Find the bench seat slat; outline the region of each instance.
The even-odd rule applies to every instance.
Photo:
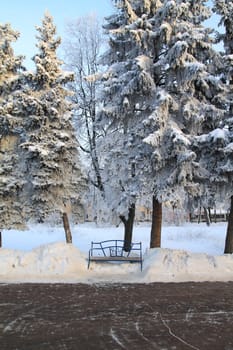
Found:
[[[141,260],[141,258],[139,257],[132,257],[116,256],[112,256],[114,257],[108,256],[110,257],[104,256],[90,256],[90,260],[93,261],[126,261],[130,262],[131,260],[131,262],[135,261],[136,262],[140,262]]]

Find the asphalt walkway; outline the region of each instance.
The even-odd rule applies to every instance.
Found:
[[[36,349],[57,350],[64,349],[85,350],[100,349],[113,350],[123,349],[132,350],[136,349],[141,350],[186,350],[190,349],[201,350],[233,350],[233,282],[227,283],[165,283],[141,284],[102,285],[68,284],[0,284],[0,350],[32,350]]]

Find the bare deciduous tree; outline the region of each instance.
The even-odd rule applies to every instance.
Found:
[[[100,160],[97,148],[97,142],[99,134],[96,129],[96,115],[97,109],[96,96],[98,87],[98,83],[96,77],[100,69],[98,65],[98,61],[104,42],[101,25],[97,17],[93,15],[87,15],[89,16],[77,18],[75,21],[70,21],[67,25],[67,37],[64,41],[63,48],[66,65],[68,69],[74,72],[75,80],[71,85],[73,93],[72,99],[76,107],[74,113],[76,128],[81,149],[88,157],[90,161],[92,169],[89,174],[89,179],[95,187],[99,189],[102,195],[104,195],[104,190],[100,167]]]

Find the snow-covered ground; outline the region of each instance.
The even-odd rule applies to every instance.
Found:
[[[164,226],[162,236],[162,249],[149,249],[150,231],[150,226],[145,224],[135,225],[133,242],[141,241],[143,245],[143,271],[140,270],[140,264],[120,263],[91,263],[89,271],[87,267],[88,253],[91,241],[100,241],[110,239],[123,239],[123,227],[98,227],[93,223],[72,226],[73,241],[72,245],[65,243],[63,227],[56,227],[41,225],[31,225],[28,231],[19,231],[11,230],[2,232],[2,246],[0,250],[0,283],[11,282],[40,282],[97,283],[102,282],[135,283],[195,281],[233,281],[233,255],[223,255],[226,227],[226,223],[214,223],[209,227],[204,224],[185,224],[181,226]]]

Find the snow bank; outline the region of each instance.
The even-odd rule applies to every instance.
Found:
[[[0,249],[0,263],[1,267],[0,276],[0,282],[54,282],[70,281],[74,281],[77,275],[80,281],[86,273],[86,258],[80,252],[80,251],[71,244],[66,244],[62,242],[58,242],[38,247],[32,250],[33,251],[25,252],[16,250],[4,249]]]
[[[152,249],[145,255],[144,266],[144,282],[148,283],[153,282],[183,282],[194,281],[198,282],[209,281],[233,281],[233,255],[214,256],[202,253],[191,253],[183,250],[161,249]]]
[[[0,266],[1,264],[0,279],[0,283],[31,282],[35,282],[88,283],[140,283],[163,282],[211,281],[233,281],[233,255],[212,256],[202,253],[193,253],[182,250],[164,249],[149,249],[144,253],[143,271],[140,270],[140,264],[120,263],[96,263],[92,262],[89,271],[87,268],[87,253],[83,253],[73,245],[62,242],[58,242],[38,247],[28,252],[6,249],[0,249]]]

